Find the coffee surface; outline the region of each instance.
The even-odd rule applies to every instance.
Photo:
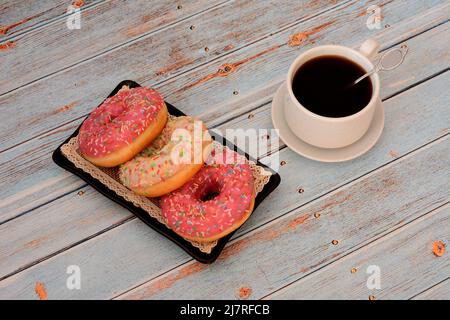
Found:
[[[299,68],[294,76],[292,86],[293,92],[297,99],[305,108],[314,113],[322,116],[335,118],[348,116],[357,113],[367,105],[371,99],[373,90],[371,81],[369,76],[355,85],[349,86],[351,83],[367,72],[362,67],[347,58],[331,55],[319,57],[312,59],[304,64]]]

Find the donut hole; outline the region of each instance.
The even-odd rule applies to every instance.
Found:
[[[200,199],[202,202],[209,201],[213,199],[219,195],[221,193],[217,191],[210,191],[212,192],[208,192],[201,197]]]
[[[212,200],[218,196],[221,192],[221,186],[217,183],[218,184],[213,184],[205,186],[203,190],[202,189],[200,193],[199,196],[200,201],[204,202]]]

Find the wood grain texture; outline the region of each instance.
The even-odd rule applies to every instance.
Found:
[[[3,150],[85,115],[97,105],[114,84],[126,78],[132,78],[145,85],[154,85],[172,103],[181,107],[184,112],[194,115],[201,115],[205,121],[231,116],[238,111],[245,112],[245,105],[235,110],[230,110],[223,105],[239,98],[233,95],[234,89],[244,96],[255,91],[285,74],[289,64],[300,51],[321,43],[337,42],[347,45],[357,45],[370,36],[386,34],[386,30],[371,31],[366,28],[361,29],[361,19],[355,19],[368,4],[358,1],[342,8],[329,11],[317,17],[294,26],[225,57],[159,84],[155,73],[168,60],[165,55],[156,53],[155,45],[142,46],[142,41],[155,37],[162,38],[162,33],[131,43],[125,54],[119,50],[114,50],[92,60],[21,89],[0,97],[0,111],[6,118],[14,111],[13,120],[0,124],[0,143]],[[405,5],[397,2],[389,2],[384,7],[392,20],[392,25],[398,27],[403,33],[408,34],[402,27],[403,23],[416,32],[426,29],[444,19],[442,15],[450,5],[443,8],[440,1],[428,1]],[[301,47],[291,47],[287,45],[289,35],[318,27],[331,21],[335,22],[323,29]],[[240,66],[222,76],[214,76],[208,81],[198,82],[199,80],[214,74],[226,63]],[[417,11],[424,10],[434,4],[430,11],[441,16],[435,20],[423,19],[422,15],[412,24]],[[163,31],[184,38],[185,32],[178,35],[173,28]],[[389,34],[397,39],[401,37],[393,27]],[[214,39],[210,33],[216,29],[211,26],[208,30],[208,39]],[[25,128],[19,132],[14,129],[20,124]],[[165,41],[174,47],[176,43]],[[172,27],[179,28],[182,24]],[[429,11],[424,11],[425,17]],[[277,50],[272,48],[280,46]]]
[[[2,153],[0,159],[0,188],[4,190],[0,195],[0,221],[5,221],[68,192],[75,190],[83,185],[81,181],[53,164],[50,156],[53,151],[80,123],[81,119],[65,125]],[[380,74],[382,86],[382,97],[387,97],[437,73],[449,66],[447,53],[450,49],[450,24],[446,23],[407,41],[411,53],[400,68],[394,72]],[[228,123],[218,126],[222,129],[229,128],[271,128],[272,124],[269,116],[270,99],[280,82],[268,90],[257,90],[248,98],[230,100],[228,105],[221,105],[233,114],[232,110],[239,109],[244,105],[251,109],[252,104],[257,107],[262,103],[269,102],[263,107],[239,117]],[[207,121],[209,126],[218,121],[214,118]],[[380,39],[389,42],[389,33]],[[35,192],[45,187],[46,193]],[[424,64],[423,60],[428,60],[429,64]],[[394,31],[391,35],[398,37]],[[240,81],[238,72],[236,80]],[[269,59],[268,64],[274,63]],[[442,43],[437,47],[435,43]],[[250,113],[253,117],[249,118]]]
[[[118,205],[99,197],[99,193],[91,188],[83,188],[80,193],[74,192],[62,198],[53,201],[35,210],[37,220],[24,215],[12,221],[0,225],[0,232],[10,234],[8,238],[3,238],[0,247],[0,269],[10,273],[15,267],[25,267],[24,262],[32,263],[36,260],[74,244],[84,238],[92,236],[97,232],[121,223],[130,218],[130,213]],[[76,202],[77,206],[68,210],[70,202]],[[6,276],[3,273],[0,277]]]
[[[442,281],[450,276],[450,260],[448,254],[437,258],[433,253],[433,241],[441,240],[447,243],[450,239],[450,205],[445,205],[394,231],[388,235],[364,247],[312,274],[298,281],[267,297],[269,299],[357,299],[367,300],[371,295],[378,299],[392,299],[403,300],[411,297],[427,288],[432,284]],[[380,289],[368,288],[367,283],[369,277],[372,273],[369,266],[377,266],[380,271]]]
[[[177,3],[173,1],[154,1],[136,0],[132,1],[118,0],[109,0],[81,11],[81,30],[70,30],[66,25],[66,19],[62,19],[51,24],[11,40],[17,44],[14,50],[8,50],[2,53],[2,65],[8,72],[0,77],[0,94],[7,92],[75,64],[86,59],[130,41],[146,33],[154,33],[167,25],[183,20],[196,13],[218,5],[226,0],[217,0],[209,1],[205,0],[188,2],[181,9],[177,9]],[[117,19],[122,15],[126,14],[126,18]],[[122,52],[126,55],[126,49]]]
[[[446,72],[389,100],[394,119],[386,128],[396,128],[386,132],[377,147],[363,157],[346,165],[333,167],[306,161],[284,148],[279,154],[288,162],[282,168],[283,184],[277,192],[283,192],[282,196],[273,194],[238,233],[217,266],[222,274],[229,267],[239,273],[243,264],[251,266],[237,278],[259,282],[252,292],[252,297],[262,297],[299,279],[314,277],[316,270],[355,250],[363,250],[366,244],[398,227],[414,225],[411,221],[448,201],[449,193],[445,186],[449,176],[446,152],[449,142],[448,135],[448,95],[449,72]],[[19,146],[2,153],[0,172],[10,181],[19,180],[12,173],[18,166],[25,183],[20,195],[5,197],[1,207],[13,209],[20,217],[0,225],[3,235],[11,235],[0,242],[0,257],[0,279],[12,273],[20,272],[0,282],[0,296],[36,298],[34,288],[37,282],[45,286],[51,298],[71,298],[114,297],[140,284],[145,283],[125,296],[137,294],[143,298],[152,297],[161,290],[161,297],[173,297],[178,288],[182,290],[199,276],[208,282],[214,269],[195,263],[169,241],[153,232],[122,209],[108,201],[87,186],[82,193],[71,192],[84,184],[62,171],[46,168],[47,160],[28,158],[35,153],[45,154],[59,140],[58,135],[71,131],[80,120],[76,112],[67,118],[60,117],[55,127],[48,127]],[[244,127],[267,124],[267,103],[280,80],[280,65],[276,60],[285,49],[303,49],[328,40],[348,41],[337,30],[347,32],[355,42],[347,45],[357,45],[359,31],[353,26],[343,28],[342,17],[351,18],[358,8],[358,3],[349,2],[308,21],[296,23],[248,46],[238,47],[191,71],[185,65],[163,72],[159,85],[174,97],[183,92],[191,92],[203,100],[203,90],[221,94],[212,96],[214,108],[194,105],[195,99],[191,100],[193,113],[198,111],[211,125],[220,123],[222,128],[245,123]],[[383,6],[383,22],[398,14],[392,26],[375,34],[378,39],[386,39],[385,47],[409,38],[445,21],[450,5],[438,1],[419,4],[414,8],[422,10],[420,15],[409,15],[399,9],[404,3],[387,1]],[[277,258],[262,257],[262,267],[250,258],[264,256],[261,242],[281,249],[288,248],[287,238],[296,239],[305,236],[317,248],[304,257],[300,243],[294,242],[292,257],[307,265],[298,272],[292,262],[275,264]],[[444,47],[436,53],[437,63],[430,63],[431,71],[425,71],[411,65],[392,84],[392,94],[448,68],[448,49]],[[325,238],[330,225],[310,231],[312,213],[321,214],[316,220],[332,218],[324,222],[338,228],[330,230],[343,235],[336,246],[338,252],[323,251],[324,243],[315,243],[317,236]],[[67,265],[81,263],[87,280],[80,292],[68,292],[65,286]],[[426,277],[414,293],[425,290],[445,278],[439,272]],[[258,68],[265,60],[274,65],[272,77],[250,77]],[[245,122],[241,116],[227,123],[230,118],[262,105],[256,112],[261,118]],[[439,30],[443,36],[435,39],[437,43],[449,37],[448,26],[444,24],[420,36]],[[74,75],[70,71],[90,64],[86,62],[61,72],[69,78],[59,78],[65,81]],[[201,284],[194,292],[199,295],[220,293],[211,288],[203,289]],[[254,81],[254,87],[243,90],[236,88],[237,80],[247,83]],[[62,113],[73,110],[76,104],[68,103],[57,109]],[[296,174],[306,181],[303,194],[298,193],[299,181]],[[5,155],[21,157],[19,163],[3,161]],[[353,210],[359,220],[337,216]],[[237,292],[230,286],[221,297],[237,296]],[[223,91],[237,90],[239,94],[231,99]],[[355,20],[364,23],[366,18],[362,9]],[[408,291],[412,286],[404,286],[400,279],[398,291]],[[25,171],[38,170],[29,179]],[[44,196],[39,200],[39,190],[46,187]],[[55,74],[41,81],[47,83],[59,74]],[[32,200],[18,205],[20,198]],[[410,173],[421,170],[418,178]],[[303,30],[292,33],[293,29],[300,26]],[[428,107],[430,113],[419,119]],[[53,117],[54,113],[45,111],[46,116]],[[183,80],[185,70],[190,78]],[[59,182],[63,190],[55,190]],[[382,211],[381,217],[372,208]],[[101,56],[94,59],[102,63]],[[218,76],[217,70],[226,72]],[[44,184],[36,183],[40,177]],[[34,118],[36,124],[43,120]],[[430,194],[434,187],[438,192]],[[170,274],[163,273],[174,268]]]
[[[281,216],[351,181],[365,173],[392,161],[388,151],[393,145],[397,148],[400,156],[421,146],[426,141],[418,139],[417,135],[410,141],[404,138],[412,137],[412,130],[423,133],[432,125],[426,123],[420,124],[408,117],[403,119],[405,125],[399,126],[395,115],[409,115],[418,120],[423,120],[425,114],[436,114],[432,112],[422,113],[410,108],[413,100],[418,109],[428,105],[436,107],[443,98],[436,97],[437,101],[430,101],[430,95],[424,90],[441,91],[432,85],[445,83],[438,77],[426,83],[391,99],[392,105],[386,104],[387,119],[392,119],[386,125],[386,131],[390,133],[378,144],[372,152],[356,161],[332,165],[326,165],[304,159],[285,149],[281,150],[280,157],[288,162],[280,171],[284,183],[264,201],[237,235],[241,235]],[[84,292],[60,292],[63,288],[53,288],[66,297],[79,294],[102,297],[109,297],[129,288],[189,260],[186,254],[159,235],[137,220],[132,220],[49,260],[5,280],[6,284],[20,282],[23,274],[41,275],[46,270],[53,270],[46,264],[60,264],[70,260],[89,264],[93,256],[88,254],[89,259],[85,260],[86,249],[94,245],[97,259],[112,268],[116,265],[115,258],[130,261],[137,259],[149,259],[145,264],[133,263],[133,268],[125,279],[109,273],[103,274],[99,268],[88,272],[98,272],[92,279],[92,286],[103,287],[90,293]],[[103,196],[87,187],[87,199],[77,198],[75,194],[65,196],[33,211],[27,217],[27,234],[31,235],[13,243],[9,242],[9,230],[18,230],[25,222],[16,219],[4,225],[0,243],[5,243],[0,252],[6,257],[1,269],[3,276],[19,266],[51,254],[58,248],[70,247],[75,239],[83,239],[101,231],[103,225],[119,223],[130,215],[124,210],[116,211],[117,205],[108,206]],[[428,177],[433,175],[408,163],[409,170],[416,169],[426,175],[427,184],[416,190],[408,189],[408,194],[401,198],[397,197],[398,205],[409,203],[404,209],[398,211],[397,216],[390,211],[386,212],[389,216],[377,226],[381,227],[389,225],[395,217],[408,215],[414,211],[410,206],[418,206],[426,209],[442,202],[443,192],[445,197],[445,187],[435,192],[434,186],[440,185],[439,179],[431,181]],[[413,181],[406,183],[399,183],[392,187],[407,185],[415,189],[415,183],[423,183],[417,176]],[[137,228],[141,228],[142,240],[129,237]],[[361,226],[361,222],[358,218],[352,227],[350,221],[342,221],[348,228]],[[440,165],[436,165],[427,159],[420,163],[430,163],[430,170],[440,170]],[[325,197],[322,202],[328,205],[333,203],[339,199]],[[141,252],[141,257],[134,257],[135,253],[128,250],[130,246]],[[367,188],[374,188],[373,193],[380,190],[377,185],[367,182]],[[169,246],[162,249],[153,245],[153,240]],[[62,208],[71,208],[71,214],[60,215]],[[160,259],[170,262],[163,268],[158,264]],[[385,201],[378,200],[379,204],[392,205],[390,198]],[[306,191],[301,195],[297,191],[300,185]],[[46,227],[41,225],[50,220],[51,224]],[[62,228],[64,232],[64,238],[58,235]],[[19,292],[7,289],[13,296]],[[435,151],[426,153],[435,158]],[[430,121],[435,124],[440,115]],[[82,223],[87,219],[97,223]],[[389,173],[393,170],[398,166],[390,166]],[[419,96],[427,103],[419,103]],[[380,192],[383,197],[388,196],[387,192]],[[425,197],[421,192],[432,192]],[[410,99],[401,100],[411,93]],[[153,263],[157,263],[158,267],[153,269]],[[446,181],[443,175],[435,174]],[[118,253],[111,256],[111,250]],[[31,242],[34,247],[26,247]],[[426,140],[434,140],[435,136]],[[112,276],[117,280],[107,278]],[[101,239],[115,239],[105,241]],[[67,259],[73,255],[77,257]],[[310,211],[314,209],[301,209]]]
[[[177,9],[179,3],[175,1],[119,0],[109,0],[81,13],[81,30],[68,30],[65,20],[60,21],[15,40],[17,47],[2,54],[3,65],[9,73],[0,75],[0,94],[4,93],[114,48],[114,59],[132,60],[128,67],[132,70],[139,68],[147,69],[149,73],[163,79],[181,67],[193,68],[193,63],[204,62],[248,42],[254,41],[261,37],[266,36],[284,26],[321,9],[335,5],[335,1],[284,1],[275,7],[271,1],[254,1],[206,0],[185,2],[181,9]],[[267,24],[266,16],[258,12],[268,12],[271,16],[271,24]],[[185,23],[174,25],[169,31],[165,26],[187,19]],[[211,11],[196,17],[189,17],[203,11]],[[31,63],[33,67],[29,72],[25,72]],[[140,37],[138,43],[128,43]],[[127,18],[116,19],[125,13]],[[208,46],[208,53],[203,49]]]
[[[450,298],[450,278],[440,283],[439,283],[414,297],[413,300],[449,300]]]
[[[213,298],[234,299],[241,286],[252,287],[252,299],[258,299],[334,261],[379,237],[448,202],[449,190],[439,191],[448,179],[448,170],[450,159],[444,159],[450,143],[450,139],[444,138],[428,148],[421,149],[402,159],[394,165],[388,165],[363,178],[359,179],[330,196],[294,211],[236,240],[225,249],[222,255],[214,265],[204,267],[195,261],[185,264],[128,292],[119,298],[134,299],[169,299],[175,297],[182,299]],[[429,176],[444,176],[441,182],[434,181],[430,182]],[[445,270],[437,270],[441,276],[445,275]],[[383,260],[383,255],[378,255],[377,259]],[[186,274],[184,270],[196,270]],[[332,244],[333,240],[339,241],[336,245]]]
[[[44,24],[67,16],[66,12],[69,5],[73,3],[83,10],[87,7],[101,2],[105,0],[86,0],[75,2],[77,1],[57,0],[42,0],[38,1],[20,0],[3,0],[0,6],[0,43],[10,39],[14,36],[24,33]]]

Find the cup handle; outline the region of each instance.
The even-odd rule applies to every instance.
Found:
[[[372,39],[367,39],[367,40],[363,42],[359,49],[360,53],[367,57],[369,60],[373,60],[378,53],[379,51],[380,45],[376,40],[371,38]]]

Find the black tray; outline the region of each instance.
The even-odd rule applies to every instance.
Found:
[[[235,231],[220,239],[217,244],[209,254],[204,253],[170,229],[153,218],[144,210],[136,206],[131,202],[124,199],[92,176],[78,168],[63,155],[61,151],[61,146],[68,142],[70,139],[78,134],[79,128],[56,149],[52,156],[53,161],[59,166],[69,171],[78,176],[98,191],[115,202],[126,208],[153,229],[165,236],[177,244],[196,260],[203,263],[211,263],[215,261]],[[214,140],[222,139],[226,146],[245,156],[272,173],[270,180],[258,194],[255,200],[254,211],[267,195],[268,195],[279,185],[281,180],[279,174],[274,172],[268,167],[252,158],[247,154],[240,150],[233,144],[214,133],[209,131]],[[125,84],[131,88],[140,87],[139,83],[129,80],[125,80],[118,84],[108,97],[114,96]],[[186,115],[175,107],[166,102],[167,107],[170,114],[176,116]]]

